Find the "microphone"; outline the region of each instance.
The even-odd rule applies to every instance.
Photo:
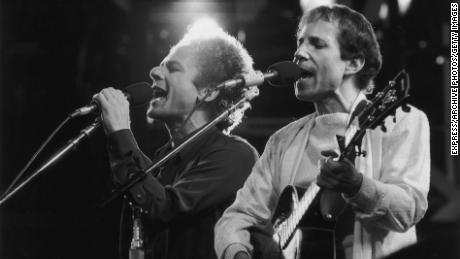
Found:
[[[149,84],[145,82],[139,82],[130,85],[123,89],[123,92],[130,103],[131,106],[135,106],[144,104],[150,101],[153,97],[153,92]],[[69,117],[73,118],[89,114],[99,109],[99,105],[95,102],[91,102],[90,104],[77,109]]]
[[[294,63],[290,61],[283,61],[271,65],[265,73],[259,71],[255,71],[252,73],[246,73],[234,79],[226,81],[222,83],[217,86],[218,89],[223,88],[230,88],[242,86],[244,87],[258,85],[263,84],[266,79],[270,85],[275,86],[285,86],[289,84],[293,83],[299,79],[302,75],[303,70],[299,66]]]

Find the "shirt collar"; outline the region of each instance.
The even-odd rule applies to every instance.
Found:
[[[356,98],[351,108],[351,111],[348,120],[347,127],[351,126],[349,125],[354,125],[358,126],[359,124],[358,117],[357,117],[361,111],[365,108],[364,104],[366,104],[369,102],[366,97],[361,91]]]
[[[201,149],[208,144],[209,141],[214,138],[214,136],[222,132],[218,128],[214,126],[202,135],[184,147],[181,151],[177,153],[174,159],[187,160],[191,156],[197,153]],[[155,156],[158,157],[162,156],[166,154],[173,149],[172,141],[168,141],[165,145],[161,147],[155,152]],[[179,142],[175,143],[174,147],[178,146],[185,141],[192,135],[197,131],[195,131],[184,138]]]

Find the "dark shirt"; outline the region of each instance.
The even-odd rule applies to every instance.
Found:
[[[127,198],[134,204],[142,208],[145,240],[146,258],[216,258],[214,250],[214,225],[221,216],[224,210],[233,202],[236,192],[244,183],[258,157],[256,150],[244,140],[238,137],[226,135],[214,128],[189,145],[162,166],[156,178],[149,173],[142,182],[131,188]],[[128,179],[130,174],[141,169],[145,169],[153,162],[141,152],[130,130],[120,130],[109,135],[108,145],[110,161],[115,185],[124,184]],[[160,157],[171,149],[169,145],[156,151],[156,157]],[[126,242],[125,246],[129,246],[130,234],[128,230],[129,238],[125,238]]]

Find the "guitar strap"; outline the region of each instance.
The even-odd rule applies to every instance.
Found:
[[[354,234],[355,216],[351,206],[347,205],[344,210],[338,219],[335,230],[336,254],[336,259],[351,259],[352,257]],[[359,122],[357,121],[357,117],[362,110],[366,107],[368,101],[363,93],[360,93],[352,106],[350,117],[347,124],[346,135],[346,144],[348,144],[350,137],[354,135],[358,128]],[[357,161],[355,161],[355,166],[357,166]]]

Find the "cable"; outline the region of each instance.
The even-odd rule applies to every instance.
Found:
[[[185,127],[186,124],[190,119],[192,115],[199,107],[205,103],[205,99],[211,95],[212,91],[207,91],[204,97],[196,103],[192,110],[191,110],[182,124],[175,133],[176,134],[177,134],[182,131]],[[171,138],[165,145],[170,145],[175,138],[175,135],[172,135]]]
[[[73,117],[70,116],[66,117],[66,119],[61,122],[58,126],[49,136],[44,142],[38,149],[27,163],[22,169],[16,177],[2,194],[0,200],[3,199],[14,186],[21,177],[30,166],[36,158],[42,151],[45,147],[57,133],[57,132]]]

